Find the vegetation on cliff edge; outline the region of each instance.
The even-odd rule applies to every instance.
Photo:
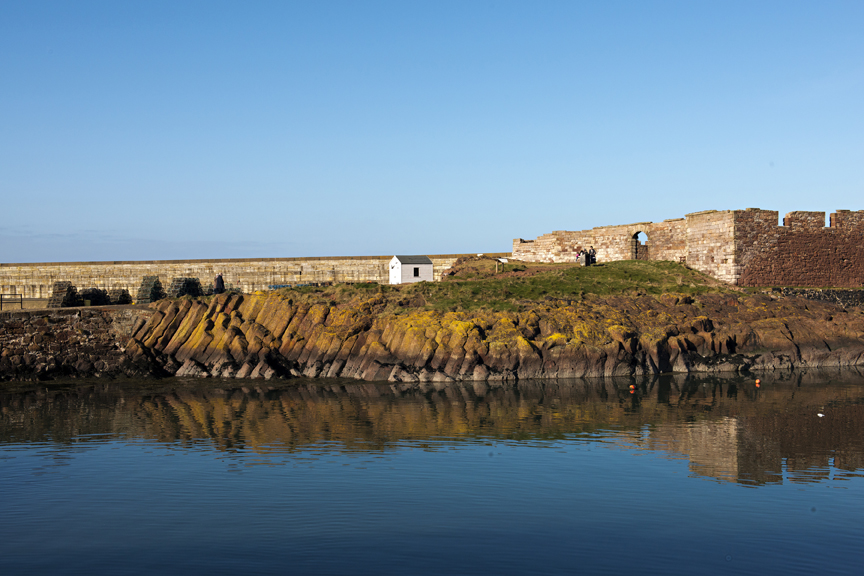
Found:
[[[495,259],[478,257],[457,262],[443,281],[391,286],[373,284],[350,284],[327,287],[303,287],[282,289],[285,294],[302,301],[344,303],[360,298],[368,298],[371,292],[381,292],[391,304],[390,308],[397,314],[400,308],[422,308],[446,311],[467,311],[479,309],[518,311],[538,302],[560,300],[573,301],[594,295],[598,296],[675,293],[691,296],[702,294],[732,292],[732,288],[708,276],[677,263],[661,261],[619,261],[584,267],[572,264],[536,264],[522,263],[496,264]]]

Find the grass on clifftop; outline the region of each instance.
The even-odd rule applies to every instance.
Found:
[[[283,289],[294,297],[308,301],[328,300],[339,303],[381,292],[393,302],[394,308],[419,307],[441,310],[521,310],[533,303],[557,299],[577,300],[589,295],[607,296],[629,294],[652,294],[675,293],[691,295],[732,291],[730,287],[708,276],[677,263],[662,261],[618,261],[587,267],[569,264],[510,263],[496,274],[494,260],[487,258],[472,258],[457,263],[452,270],[454,274],[439,282],[426,282],[397,286],[371,284],[339,285],[331,287],[310,287]]]
[[[458,271],[452,279],[436,283],[410,286],[409,290],[428,295],[429,304],[436,308],[451,309],[470,309],[484,306],[497,309],[516,309],[534,301],[553,299],[578,299],[587,295],[606,296],[624,294],[660,294],[670,292],[692,295],[728,290],[714,279],[676,263],[654,261],[618,261],[587,267],[571,265],[512,265],[517,271],[485,274],[483,268],[468,270],[464,274],[469,279],[457,280],[463,271]]]

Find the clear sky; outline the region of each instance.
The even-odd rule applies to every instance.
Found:
[[[779,211],[864,209],[864,3],[860,1],[505,1],[493,0],[241,2],[191,1],[0,1],[0,262],[459,253],[509,251],[513,237],[533,238],[546,232],[680,217],[692,211],[754,207]]]

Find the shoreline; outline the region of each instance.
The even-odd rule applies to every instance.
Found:
[[[864,312],[860,306],[848,307],[794,297],[740,294],[590,296],[567,302],[555,301],[537,302],[522,311],[441,311],[406,303],[396,309],[382,292],[346,302],[296,302],[284,292],[228,294],[202,299],[183,298],[146,305],[7,311],[0,312],[0,380],[42,380],[71,377],[218,377],[244,379],[325,378],[412,383],[481,382],[495,383],[530,379],[633,377],[670,373],[697,374],[787,372],[793,369],[864,365]]]

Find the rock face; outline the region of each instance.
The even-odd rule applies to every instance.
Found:
[[[124,346],[133,330],[142,327],[153,311],[129,307],[119,308],[64,308],[39,311],[29,311],[0,313],[0,380],[35,380],[62,377],[133,375],[167,375],[148,351],[142,349],[141,354],[127,354]]]
[[[380,295],[353,304],[295,303],[280,294],[220,295],[208,301],[184,300],[161,302],[150,319],[135,330],[125,350],[136,366],[149,359],[159,365],[151,369],[184,376],[212,376],[245,378],[304,377],[337,377],[408,382],[493,381],[520,379],[622,376],[669,372],[721,372],[864,364],[864,314],[860,308],[844,309],[835,305],[792,298],[776,300],[766,296],[704,295],[695,300],[677,295],[591,298],[576,302],[545,302],[525,312],[440,312],[408,307],[398,314],[384,314],[385,301]]]
[[[406,302],[396,313],[384,311],[388,304],[383,295],[337,305],[333,302],[295,303],[282,293],[224,294],[208,299],[165,300],[146,308],[65,309],[39,312],[5,313],[0,316],[0,379],[36,379],[69,376],[183,376],[253,378],[296,377],[334,377],[401,382],[504,381],[520,379],[625,376],[671,372],[721,372],[854,365],[864,365],[864,313],[860,307],[846,309],[831,303],[764,296],[704,295],[695,300],[677,295],[592,297],[577,301],[546,301],[521,312],[441,312],[424,309],[422,303]]]

